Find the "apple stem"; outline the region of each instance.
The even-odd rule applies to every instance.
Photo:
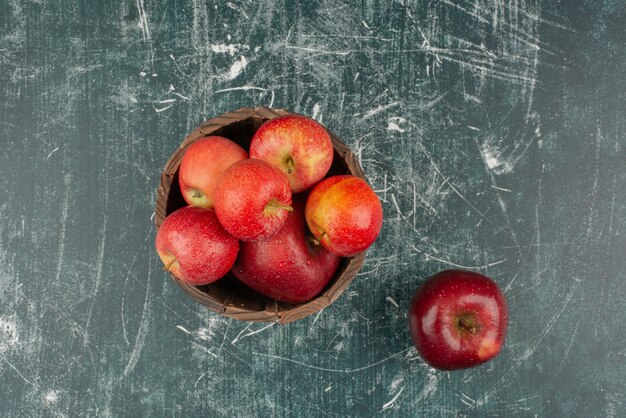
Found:
[[[294,170],[294,160],[290,157],[286,158],[287,172],[289,174],[292,174]]]
[[[195,190],[193,196],[191,197],[196,198],[200,198],[204,195],[203,194],[201,191],[197,190]]]
[[[474,335],[477,331],[476,327],[469,322],[466,318],[460,318],[458,322],[459,327],[468,332]]]
[[[266,208],[271,208],[282,209],[286,210],[290,212],[293,212],[293,207],[289,205],[285,205],[279,202],[277,199],[273,198],[267,203]]]
[[[308,234],[306,238],[308,242],[315,246],[319,246],[320,245],[320,241],[313,236],[309,235]]]
[[[169,271],[169,270],[173,264],[177,261],[176,258],[174,258],[166,264],[163,268],[164,271]]]

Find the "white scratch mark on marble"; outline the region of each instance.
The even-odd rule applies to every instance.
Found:
[[[458,9],[467,14],[471,16],[481,22],[489,24],[490,22],[486,19],[478,14],[474,13],[467,9],[451,1],[447,0],[442,0],[442,4],[443,3]]]
[[[126,298],[126,291],[129,279],[132,276],[135,280],[139,280],[134,276],[132,269],[125,263],[123,264],[127,272],[122,293],[121,308],[121,312],[122,334],[125,341],[127,345],[130,345],[126,328],[125,310]],[[145,246],[148,240],[151,238],[154,226],[151,226],[149,230],[144,239],[143,245],[135,254],[130,262],[130,266],[133,267],[140,253]],[[155,215],[154,211],[151,217],[151,222]],[[147,284],[142,287],[147,288]]]
[[[145,338],[147,333],[148,323],[148,309],[150,298],[150,289],[149,285],[150,281],[148,277],[146,292],[143,309],[136,337],[134,346],[126,366],[122,374],[126,377],[134,370],[145,343]],[[150,275],[150,269],[147,274]]]
[[[248,20],[250,19],[249,15],[243,10],[242,9],[231,2],[227,2],[226,5],[228,7],[238,12],[245,18]]]
[[[60,147],[58,146],[55,148],[47,155],[46,160],[47,161],[49,160],[52,155],[60,149]]]
[[[136,5],[138,10],[139,16],[139,20],[138,24],[142,32],[143,37],[144,41],[150,41],[151,37],[148,21],[144,6],[144,0],[136,0]]]
[[[251,322],[237,334],[237,335],[231,342],[231,344],[234,344],[239,340],[240,336],[252,326],[252,322]]]
[[[529,18],[545,24],[553,26],[560,29],[572,32],[577,32],[572,28],[568,27],[553,21],[543,18],[537,14],[533,13],[528,10],[518,7],[515,3],[511,3],[507,5],[512,9],[523,14]]]
[[[64,198],[61,210],[61,220],[60,218],[61,230],[59,236],[58,246],[57,251],[57,265],[54,282],[55,284],[59,281],[62,270],[64,260],[65,244],[66,229],[69,207],[69,194],[71,178],[71,174],[66,174],[64,180],[65,191],[64,192]]]
[[[317,321],[324,310],[325,309],[323,309],[319,311],[315,317],[313,322],[312,325],[314,325]]]
[[[104,258],[107,234],[107,224],[108,220],[107,211],[109,195],[109,190],[108,186],[109,182],[109,178],[106,155],[105,157],[105,170],[104,187],[103,196],[104,194],[102,209],[103,207],[103,216],[102,225],[100,233],[101,237],[100,246],[96,264],[97,268],[94,286],[91,298],[91,301],[87,316],[86,322],[84,327],[85,332],[82,345],[87,346],[89,342],[89,329],[93,308],[96,301],[96,297],[99,289],[104,265]]]
[[[173,92],[171,93],[186,101],[190,101],[190,98],[177,92]]]
[[[314,48],[306,47],[302,47],[291,45],[286,45],[286,48],[289,49],[299,50],[307,52],[314,52],[320,55],[338,55],[343,56],[347,55],[351,53],[350,51],[334,51]]]
[[[464,96],[465,100],[469,100],[468,99],[476,103],[481,104],[484,102],[479,98],[475,96],[464,92]],[[475,130],[480,131],[480,129],[472,126],[470,126],[468,124],[468,128]]]
[[[361,119],[366,120],[384,111],[397,106],[401,104],[401,102],[400,101],[396,101],[385,105],[381,105],[366,112]]]
[[[360,276],[363,275],[376,274],[381,266],[392,264],[396,266],[402,266],[408,264],[403,262],[399,262],[396,254],[393,254],[386,257],[370,258],[366,259],[366,265],[369,266],[372,262],[374,265],[371,269],[367,270],[362,270],[356,275]],[[354,293],[352,291],[347,294],[350,295]],[[355,296],[359,292],[354,292]]]
[[[388,296],[387,295],[386,300],[389,302],[397,308],[401,308],[400,307],[396,301],[390,296]]]
[[[496,147],[488,145],[485,141],[480,147],[480,151],[483,159],[488,168],[493,171],[497,174],[507,174],[513,171],[514,167],[511,163],[507,161],[503,161],[500,151]]]
[[[238,336],[236,340],[238,340],[237,341],[250,336],[254,335],[263,331],[275,325],[275,323],[270,323],[270,324],[259,329],[248,333],[240,337]],[[234,345],[234,341],[235,341],[234,339],[233,343]]]
[[[593,233],[595,222],[598,215],[598,211],[596,207],[597,198],[600,173],[600,153],[601,143],[604,139],[601,132],[599,123],[597,127],[595,150],[594,167],[594,179],[592,187],[590,199],[591,204],[589,210],[589,216],[587,222],[587,228],[586,241],[589,241]]]
[[[351,53],[351,51],[336,51],[307,47],[303,47],[289,44],[289,38],[291,37],[293,26],[288,32],[286,39],[285,37],[284,45],[285,49],[290,49],[302,51],[307,52],[314,52],[320,55],[336,55],[343,56],[347,55]]]
[[[120,313],[122,326],[122,335],[126,345],[130,345],[130,342],[128,338],[128,334],[126,329],[125,308],[126,288],[127,290],[128,281],[130,277],[130,269],[125,265],[127,272],[123,289],[122,293],[122,297]]]
[[[487,75],[493,78],[513,83],[514,82],[522,84],[531,84],[536,83],[537,79],[533,76],[529,76],[513,72],[506,68],[498,67],[494,67],[490,60],[477,59],[470,56],[459,55],[457,50],[451,53],[452,50],[432,48],[427,51],[437,51],[440,55],[441,59],[458,64],[476,73]]]
[[[231,67],[225,75],[224,73],[223,79],[227,81],[233,80],[239,76],[243,71],[247,67],[248,63],[247,59],[242,54],[239,59],[232,63]]]
[[[383,188],[381,189],[376,189],[373,191],[377,194],[382,194],[383,195],[378,197],[384,202],[387,203],[387,192],[392,189],[392,185],[387,186],[387,174],[385,173],[383,177]]]
[[[242,330],[231,342],[233,345],[237,342],[244,338],[254,335],[263,331],[275,325],[275,323],[272,323],[268,325],[261,328],[242,335],[245,331],[249,329],[252,324],[249,325]]]
[[[420,111],[421,110],[428,110],[435,106],[438,103],[449,93],[447,92],[446,92],[431,100],[419,106]]]
[[[221,89],[214,92],[215,94],[220,93],[235,91],[243,91],[254,90],[264,92],[268,92],[272,95],[271,96],[269,107],[271,108],[273,105],[275,97],[275,94],[273,90],[270,90],[263,88],[255,86],[245,85],[247,86],[241,86]]]
[[[558,370],[555,374],[561,373],[560,372],[564,366],[567,359],[576,340],[577,334],[579,328],[580,322],[576,322],[575,329],[572,331],[572,335],[569,343],[567,347],[563,353],[561,357],[561,364]]]
[[[387,130],[391,132],[395,131],[396,132],[402,133],[406,132],[406,130],[400,127],[397,121],[393,120],[393,118],[388,119],[388,123]]]
[[[316,103],[313,107],[312,114],[312,118],[320,123],[322,123],[321,107],[319,103]]]
[[[44,398],[44,403],[49,406],[57,404],[60,398],[59,394],[58,392],[54,390],[50,390],[44,395],[43,400]]]
[[[255,352],[251,353],[258,356],[266,357],[274,359],[288,362],[312,369],[322,371],[337,373],[347,373],[347,374],[360,372],[366,370],[384,363],[393,358],[405,353],[414,347],[410,347],[391,355],[383,359],[371,364],[362,367],[350,369],[337,369],[321,367],[312,365],[288,358],[264,353]]]
[[[395,194],[391,194],[391,199],[396,209],[398,217],[397,216],[398,221],[400,219],[406,219],[405,216],[401,210],[397,201],[395,197]]]
[[[149,44],[150,52],[150,60],[153,68],[154,66],[154,52],[148,20],[144,4],[144,0],[135,0],[136,6],[138,11],[139,19],[138,26],[141,28],[143,40]],[[139,73],[142,77],[146,75],[146,72]],[[154,78],[156,75],[154,72],[152,75]]]
[[[614,214],[616,193],[617,179],[617,174],[614,175],[613,184],[613,188],[611,201],[611,205],[609,223],[609,244],[610,244],[613,237],[613,228]]]
[[[471,407],[475,406],[476,402],[476,401],[468,396],[462,392],[460,392],[461,396],[459,397],[460,401],[466,405]]]
[[[404,385],[393,398],[388,402],[384,404],[380,412],[382,412],[392,407],[396,401],[403,391],[404,389]]]
[[[26,382],[32,385],[34,385],[32,382],[25,377],[24,376],[10,361],[3,356],[1,354],[0,357],[1,358]]]
[[[194,389],[196,388],[199,382],[206,374],[207,373],[202,373],[196,381],[194,385]]]
[[[231,317],[230,319],[227,326],[225,332],[224,330],[222,341],[218,349],[217,355],[219,355],[221,352],[227,338],[228,332],[232,324],[233,320]]]
[[[512,190],[504,188],[498,186],[492,185],[492,188],[496,190],[507,192],[512,192]]]
[[[442,373],[437,371],[432,367],[428,367],[427,375],[428,379],[422,390],[415,399],[414,402],[418,402],[422,401],[426,399],[436,392],[439,380],[444,376]]]
[[[413,208],[412,212],[413,216],[413,227],[415,230],[417,208],[417,204],[431,212],[434,215],[438,215],[438,211],[425,199],[417,192],[417,188],[414,177],[410,180],[412,181],[413,204]],[[438,196],[441,185],[437,191]],[[449,178],[443,181],[446,183],[449,179]]]
[[[207,348],[203,346],[202,345],[192,341],[192,345],[199,348],[200,349],[212,356],[212,357],[217,358],[218,356]]]
[[[207,341],[211,341],[214,335],[214,330],[210,328],[203,327],[198,329],[195,333],[196,337],[202,340]]]
[[[162,108],[154,108],[155,112],[159,113],[167,110],[171,108],[172,107],[174,106],[172,105],[167,106]]]
[[[396,391],[397,389],[404,380],[404,377],[401,376],[394,379],[391,384],[390,387],[392,391]]]
[[[191,332],[184,327],[180,325],[178,325],[175,327],[188,335],[192,335],[192,332]]]
[[[210,50],[215,53],[225,53],[231,56],[233,56],[238,52],[242,50],[249,50],[251,46],[240,44],[213,44],[209,46]]]
[[[484,269],[490,267],[503,263],[507,261],[507,259],[504,259],[494,262],[479,266],[470,266],[458,264],[451,261],[439,258],[427,253],[423,252],[413,245],[412,248],[419,253],[423,254],[425,257],[425,261],[429,261],[430,259],[459,268],[469,269],[476,270]]]

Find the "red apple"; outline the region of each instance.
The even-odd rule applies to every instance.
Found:
[[[318,244],[313,243],[313,237],[308,234],[304,214],[304,198],[298,196],[293,203],[294,211],[288,214],[285,224],[277,234],[267,240],[252,242],[242,242],[240,252],[233,270],[234,275],[245,284],[261,293],[279,301],[290,303],[301,303],[311,300],[320,293],[334,276],[340,263],[341,258],[331,253]]]
[[[251,141],[249,157],[263,159],[281,170],[288,178],[292,192],[297,193],[308,189],[325,177],[332,163],[333,157],[333,146],[328,132],[318,123],[312,119],[298,115],[286,115],[266,121],[257,131]]]
[[[179,171],[179,183],[181,192],[186,202],[190,205],[212,208],[214,204],[214,193],[217,181],[221,175],[229,166],[238,161],[248,158],[248,153],[241,147],[229,139],[219,136],[208,136],[198,140],[189,146],[182,158]]]
[[[363,179],[349,175],[339,175],[325,179],[316,185],[310,193],[306,205],[305,216],[309,227],[314,236],[322,245],[335,254],[346,257],[354,255],[365,250],[375,241],[381,230],[383,215],[381,203],[376,194]]]
[[[215,199],[215,211],[221,223],[229,233],[237,238],[245,241],[266,239],[278,232],[285,222],[288,212],[292,210],[291,203],[292,194],[287,179],[283,173],[266,162],[258,159],[247,159],[231,165],[221,177],[216,188]]]
[[[156,238],[156,249],[167,270],[174,274],[177,278],[184,282],[195,285],[203,285],[216,281],[225,275],[232,267],[238,254],[239,246],[237,239],[228,234],[220,224],[214,210],[192,206],[187,206],[173,212],[165,219],[158,230]]]
[[[507,327],[508,315],[506,300],[495,282],[482,274],[459,270],[448,270],[435,274],[417,289],[409,309],[409,318],[410,334],[418,352],[427,363],[438,369],[450,370],[474,367],[491,359],[498,354],[504,342]]]

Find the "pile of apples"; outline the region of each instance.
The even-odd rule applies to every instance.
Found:
[[[327,176],[333,161],[334,149],[328,132],[315,120],[299,115],[286,115],[266,121],[255,133],[247,151],[229,138],[218,136],[203,137],[190,145],[182,158],[179,170],[180,191],[188,205],[171,213],[157,231],[156,248],[165,268],[182,281],[194,285],[205,285],[220,279],[231,271],[238,280],[259,292],[276,300],[289,303],[301,303],[311,300],[321,292],[335,275],[343,257],[350,257],[367,249],[380,233],[383,215],[380,201],[375,193],[363,179],[350,175]]]
[[[343,257],[350,257],[365,250],[376,240],[382,225],[382,206],[376,194],[363,179],[349,175],[327,176],[333,161],[334,150],[329,134],[318,122],[300,115],[287,115],[268,120],[255,132],[247,151],[232,140],[219,136],[206,136],[190,145],[182,158],[179,170],[180,191],[188,205],[171,213],[164,221],[157,233],[156,249],[167,270],[183,282],[198,286],[212,283],[231,272],[239,281],[261,293],[278,301],[296,304],[314,299],[335,276]],[[430,366],[444,370],[462,369],[483,364],[498,355],[504,343],[508,321],[508,310],[505,298],[494,280],[479,273],[460,270],[446,270],[432,276],[416,289],[408,311],[409,332],[418,352]]]

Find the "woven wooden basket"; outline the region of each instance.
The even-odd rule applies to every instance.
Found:
[[[182,282],[172,275],[175,282],[189,295],[213,311],[227,317],[249,321],[288,323],[308,316],[325,308],[334,302],[349,285],[363,264],[365,252],[343,259],[335,277],[323,291],[314,299],[306,303],[294,305],[275,301],[249,288],[230,275],[208,285],[194,286]],[[210,135],[219,135],[232,139],[247,150],[254,132],[267,120],[291,113],[285,110],[260,107],[256,108],[244,108],[218,116],[205,122],[188,135],[168,161],[162,173],[156,201],[156,226],[159,227],[167,215],[186,204],[180,191],[178,180],[178,171],[181,160],[188,146],[200,138]],[[364,178],[362,169],[355,156],[343,142],[329,132],[335,151],[333,163],[328,175],[343,174],[350,174]]]

